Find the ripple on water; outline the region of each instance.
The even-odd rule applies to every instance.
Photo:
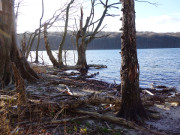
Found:
[[[180,48],[172,49],[174,48],[169,48],[167,49],[138,49],[138,58],[140,66],[140,86],[147,87],[151,87],[149,86],[151,83],[155,83],[158,85],[164,85],[170,87],[176,87],[180,92],[180,69],[179,71],[180,63]],[[108,68],[98,70],[94,69],[89,71],[91,73],[95,72],[99,72],[100,73],[96,78],[96,79],[105,81],[111,83],[120,83],[120,74],[121,58],[119,54],[119,50],[89,50],[91,51],[87,51],[87,60],[88,64],[102,64],[107,65]],[[71,64],[75,65],[74,58],[74,52],[72,51],[68,51],[68,55],[67,64]],[[45,63],[51,63],[45,51],[43,51],[43,56]],[[75,53],[75,61],[77,61],[77,53]],[[34,58],[35,53],[31,54]]]

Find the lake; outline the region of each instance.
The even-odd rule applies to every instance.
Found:
[[[140,87],[150,87],[152,83],[156,85],[164,85],[170,87],[176,87],[180,92],[180,48],[168,48],[164,49],[160,48],[162,49],[138,49],[138,58],[140,66]],[[121,61],[120,50],[88,50],[87,53],[87,60],[88,64],[100,64],[107,65],[107,68],[102,69],[98,69],[90,68],[89,72],[94,73],[99,72],[99,75],[96,76],[95,79],[105,81],[111,83],[115,83],[115,81],[118,85],[120,82],[120,69]],[[71,65],[75,65],[75,64],[77,60],[77,55],[76,51],[71,50],[67,52],[67,64]],[[45,51],[39,51],[39,56],[44,59],[44,63],[48,65],[52,65]],[[32,57],[35,54],[32,50]],[[55,50],[54,54],[58,53]],[[42,62],[41,58],[40,61]]]

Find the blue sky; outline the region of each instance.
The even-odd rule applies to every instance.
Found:
[[[146,3],[138,2],[136,2],[136,22],[137,30],[140,31],[145,31],[164,32],[180,32],[180,0],[148,0],[151,2],[158,3],[157,7]]]
[[[137,31],[141,31],[162,32],[180,32],[180,0],[148,0],[151,2],[158,3],[158,6],[151,5],[146,3],[138,2],[135,3],[136,7],[135,6],[136,14],[136,27]],[[41,0],[24,0],[24,4],[25,5],[20,8],[21,14],[18,19],[18,32],[31,31],[39,26],[39,19],[41,15]],[[44,0],[45,4],[45,20],[51,17],[55,10],[57,10],[60,6],[62,1],[68,1],[66,0]],[[109,17],[104,20],[104,24],[107,24],[107,28],[103,30],[110,31],[118,31],[121,27],[121,22],[119,21],[120,17],[111,18]],[[100,11],[101,8],[96,11],[97,16],[101,14]],[[112,12],[116,13],[120,13],[120,9],[118,10],[113,10]],[[112,0],[116,2],[120,0]]]
[[[135,10],[136,8],[137,17],[143,18],[147,17],[156,16],[165,15],[169,15],[180,12],[180,0],[148,0],[153,3],[157,3],[158,5],[156,6],[149,4],[141,2],[136,2],[135,5],[136,3],[136,7]]]

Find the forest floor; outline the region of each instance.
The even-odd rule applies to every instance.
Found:
[[[116,117],[116,114],[120,107],[120,101],[121,95],[117,90],[119,86],[115,84],[110,84],[105,82],[94,80],[91,75],[84,78],[79,76],[77,72],[68,73],[59,69],[55,69],[49,66],[42,66],[32,65],[33,69],[37,72],[40,78],[37,83],[33,83],[25,82],[28,104],[20,107],[18,105],[16,90],[15,86],[11,85],[1,90],[0,91],[0,117],[1,121],[0,128],[0,134],[25,134],[42,135],[81,134],[86,134],[95,135],[99,134],[116,135],[150,135],[154,134],[171,135],[180,135],[180,93],[174,88],[168,88],[164,86],[158,86],[154,88],[140,89],[143,103],[148,112],[151,112],[151,117],[147,120],[145,120],[143,125],[140,126],[135,123]]]

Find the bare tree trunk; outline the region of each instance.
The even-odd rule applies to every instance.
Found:
[[[65,42],[65,37],[66,39],[68,25],[69,17],[69,12],[71,4],[75,1],[73,0],[71,0],[71,1],[68,5],[66,9],[66,19],[65,24],[63,37],[61,42],[59,46],[58,60],[60,66],[63,66],[62,54],[62,50]]]
[[[41,29],[41,22],[43,18],[44,14],[44,0],[42,0],[42,15],[40,19],[40,20],[39,24],[40,22],[39,27],[38,40],[37,42],[36,53],[35,63],[38,63],[38,56],[39,58],[38,54],[40,41]]]
[[[80,25],[79,31],[77,32],[76,37],[76,45],[78,52],[78,60],[77,65],[82,67],[81,68],[81,69],[85,69],[87,70],[88,68],[86,60],[86,53],[87,45],[92,42],[96,37],[97,39],[96,35],[104,28],[100,29],[100,28],[104,19],[105,18],[107,14],[108,8],[115,7],[112,5],[118,4],[116,3],[108,5],[109,1],[110,0],[105,0],[105,2],[104,2],[100,0],[99,2],[101,3],[96,3],[97,1],[95,0],[91,0],[91,9],[90,13],[85,22],[85,24],[83,27],[83,9],[81,8]],[[96,23],[98,25],[94,25],[94,21],[95,9],[94,9],[97,4],[102,4],[104,7],[104,9],[101,16]],[[89,32],[89,28],[92,27],[91,33]],[[80,40],[80,44],[79,42]]]
[[[38,34],[37,35],[37,31],[36,29],[34,33],[31,33],[30,38],[29,36],[28,43],[26,53],[25,57],[26,57],[27,60],[30,53],[31,49],[36,37]]]
[[[4,0],[2,1],[2,5],[3,7],[1,12],[0,10],[0,14],[2,14],[4,21],[0,26],[0,62],[2,62],[0,66],[0,78],[1,82],[6,84],[7,85],[12,82],[11,81],[12,77],[12,73],[11,62],[14,62],[21,75],[23,78],[28,80],[29,81],[36,81],[38,78],[37,74],[31,69],[28,63],[24,57],[19,50],[19,47],[17,42],[16,27],[15,23],[14,6],[14,0]]]
[[[134,1],[134,0],[122,0],[122,9],[123,13],[122,24],[123,30],[121,38],[121,55],[122,59],[121,66],[121,82],[122,102],[121,108],[117,116],[119,116],[125,118],[129,120],[138,121],[142,120],[140,119],[146,117],[146,114],[140,98],[139,83],[139,66],[137,57],[136,40],[135,18]]]
[[[47,24],[45,24],[44,27],[44,34],[45,46],[46,50],[50,60],[51,60],[52,63],[54,67],[60,66],[59,65],[59,64],[55,58],[54,57],[52,53],[51,49],[49,45],[48,37],[47,28]]]
[[[26,50],[26,48],[27,44],[26,46],[26,33],[23,34],[23,39],[21,41],[22,53],[24,56],[25,56],[27,48]]]
[[[10,50],[10,43],[12,43],[8,40],[11,38],[4,36],[1,32],[0,34],[0,64],[1,62],[0,71],[0,81],[1,81],[0,83],[2,83],[2,87],[4,87],[4,85],[6,85],[10,83],[12,79],[12,76],[10,64],[10,53],[7,51]]]
[[[81,67],[83,69],[88,69],[88,67],[86,59],[86,45],[82,45],[82,43],[78,48],[77,52],[78,50],[78,58],[77,65]]]

